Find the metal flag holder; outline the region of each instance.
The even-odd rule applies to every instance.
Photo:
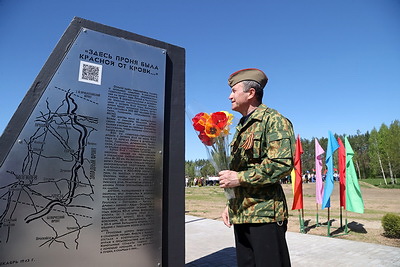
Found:
[[[316,203],[316,227],[322,226],[321,225],[319,222],[319,218],[318,207],[318,203]]]
[[[325,225],[318,222],[318,203],[317,206],[317,213],[316,218],[317,216],[317,221],[316,226],[318,227],[322,226],[323,227],[327,227],[327,236],[330,237],[335,237],[349,234],[350,231],[347,224],[347,211],[346,209],[345,218],[346,216],[345,221],[344,232],[340,234],[332,234],[331,229],[332,228],[339,230],[339,229],[343,229],[342,216],[342,207],[340,207],[340,227],[333,227],[331,224],[330,211],[330,207],[328,207],[328,215],[327,224]]]
[[[299,208],[298,211],[299,221],[300,233],[304,233],[303,234],[307,232],[305,232],[304,219],[304,209],[301,209],[301,213]]]

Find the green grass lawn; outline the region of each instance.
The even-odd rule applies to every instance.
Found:
[[[382,178],[370,178],[366,179],[360,179],[359,181],[367,183],[372,185],[375,186],[382,188],[396,188],[400,189],[400,179],[397,179],[397,184],[391,184],[391,180],[390,178],[386,178],[388,185],[386,185],[384,179]]]

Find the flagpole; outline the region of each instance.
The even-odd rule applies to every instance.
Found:
[[[342,208],[344,207],[340,206],[340,228],[344,227],[343,226],[342,221]]]
[[[302,228],[301,223],[302,223],[301,219],[300,210],[298,210],[299,222],[299,229],[301,234],[302,232]]]
[[[345,234],[346,234],[349,232],[348,229],[347,221],[348,223],[347,218],[348,220],[347,213],[347,208],[345,211],[346,220],[345,218]]]
[[[302,218],[301,215],[300,209],[298,209],[299,217],[299,221],[300,233],[304,233],[304,223]]]
[[[332,236],[330,234],[330,207],[328,207],[328,236]]]

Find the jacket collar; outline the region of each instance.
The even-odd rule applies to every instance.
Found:
[[[251,122],[251,121],[256,120],[261,121],[264,115],[264,113],[268,108],[266,105],[262,104],[260,104],[249,116],[246,120],[244,124],[242,125],[239,123],[237,127],[237,131],[238,130],[242,128]]]

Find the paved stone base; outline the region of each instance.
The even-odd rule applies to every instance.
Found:
[[[359,267],[367,267],[400,266],[400,248],[346,240],[306,234],[287,232],[287,241],[293,267],[301,266],[314,267],[344,266]],[[185,216],[186,236],[186,254],[185,261],[187,267],[236,267],[236,262],[235,249],[233,229],[227,227],[220,221],[213,220],[190,216]]]

